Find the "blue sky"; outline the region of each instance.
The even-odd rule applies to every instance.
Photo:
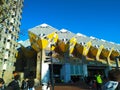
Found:
[[[19,40],[26,40],[28,37],[28,29],[32,28],[41,24],[44,23],[48,24],[58,29],[60,29],[64,28],[74,33],[81,33],[88,36],[93,36],[99,39],[103,39],[109,41],[115,42],[116,43],[120,43],[120,0],[24,0],[24,4],[22,16],[21,25],[20,29],[21,29],[20,33],[20,37]]]

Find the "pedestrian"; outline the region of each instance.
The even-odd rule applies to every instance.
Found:
[[[7,89],[8,90],[20,90],[19,79],[20,79],[20,75],[18,75],[14,76],[14,79],[8,84]]]
[[[34,85],[34,79],[29,79],[28,82],[28,90],[35,90]]]
[[[97,90],[102,90],[102,84],[103,82],[102,77],[99,72],[95,75],[96,81],[96,86]]]
[[[108,74],[108,80],[109,78],[108,82],[105,83],[105,85],[103,85],[102,90],[116,90],[120,90],[119,87],[119,85],[118,85],[120,81],[120,70],[116,69],[113,69],[109,71]],[[117,88],[118,86],[118,89]]]
[[[24,90],[28,90],[28,80],[30,79],[25,78],[22,82],[21,89]]]
[[[5,88],[5,84],[4,86],[5,83],[3,79],[4,78],[0,78],[0,90],[4,90]]]

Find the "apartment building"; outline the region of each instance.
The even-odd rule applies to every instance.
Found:
[[[18,44],[17,43],[18,38],[19,36],[18,37],[20,30],[20,28],[19,28],[21,24],[20,22],[21,18],[22,9],[23,5],[23,1],[25,0],[0,0],[0,77],[2,77],[6,80],[4,81],[9,81],[13,78],[12,77],[13,72],[15,69],[14,65],[16,60],[16,55],[17,51],[16,48]],[[8,76],[9,74],[9,78]]]

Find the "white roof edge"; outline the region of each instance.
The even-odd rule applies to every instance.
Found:
[[[101,40],[101,41],[106,42],[106,40],[102,39]]]
[[[63,28],[64,29],[59,30],[64,33],[67,32],[68,32],[68,30]]]
[[[90,36],[91,39],[98,39],[96,37]]]
[[[75,34],[78,36],[81,36],[85,37],[87,36],[80,33]]]
[[[112,44],[116,44],[114,42],[110,42]]]
[[[44,27],[50,26],[48,24],[44,23],[39,26]]]

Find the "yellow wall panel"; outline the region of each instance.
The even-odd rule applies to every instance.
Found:
[[[71,38],[70,41],[70,55],[72,53],[76,44],[77,43],[76,38]]]
[[[88,42],[84,47],[83,52],[83,54],[85,57],[88,53],[90,46],[91,48],[92,43],[90,42]]]

